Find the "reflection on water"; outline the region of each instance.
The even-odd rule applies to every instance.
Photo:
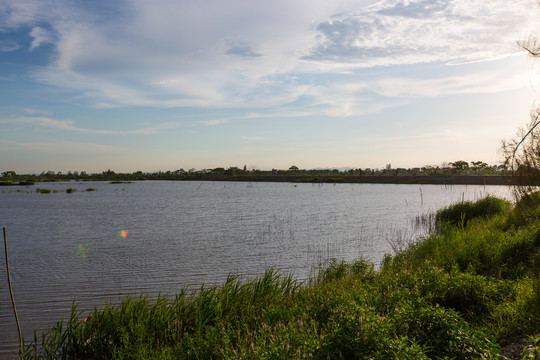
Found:
[[[385,253],[404,246],[425,232],[421,216],[458,201],[479,199],[488,193],[508,197],[510,192],[504,187],[419,185],[350,184],[323,185],[279,183],[184,182],[148,181],[129,184],[89,183],[43,183],[36,186],[52,190],[47,194],[37,193],[34,188],[0,188],[0,220],[7,230],[14,295],[26,339],[33,339],[33,329],[50,328],[64,313],[67,317],[74,299],[85,312],[102,302],[115,302],[124,295],[144,293],[154,297],[161,292],[171,295],[183,288],[197,289],[203,284],[221,284],[231,272],[247,277],[255,277],[271,267],[293,274],[299,279],[306,279],[314,267],[324,260],[332,257],[350,260],[365,256],[377,264]],[[17,348],[18,335],[12,312],[6,276],[0,276],[0,357],[6,357]],[[0,267],[5,270],[5,260],[2,256]],[[91,187],[98,191],[83,191]]]

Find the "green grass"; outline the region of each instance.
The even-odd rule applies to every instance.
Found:
[[[466,205],[464,212],[462,203],[441,211],[437,215],[445,225],[426,238],[393,256],[386,256],[379,270],[363,258],[351,263],[334,259],[320,266],[309,281],[302,284],[271,269],[258,279],[248,280],[232,276],[220,287],[203,287],[195,294],[184,289],[174,296],[161,296],[154,300],[144,297],[127,297],[117,304],[99,306],[90,314],[80,314],[74,305],[70,319],[41,335],[37,334],[28,346],[24,358],[69,359],[332,359],[502,359],[501,347],[514,340],[530,336],[531,342],[523,356],[538,354],[538,338],[534,336],[540,327],[540,195],[520,201],[514,208],[502,200],[490,198]]]
[[[464,227],[472,220],[476,218],[483,218],[492,216],[496,214],[506,212],[511,208],[511,204],[507,201],[490,196],[488,196],[476,202],[461,202],[438,211],[436,217],[436,225],[440,227],[445,225],[458,226]]]

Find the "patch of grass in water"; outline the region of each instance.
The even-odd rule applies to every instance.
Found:
[[[33,180],[23,180],[19,181],[18,185],[24,186],[28,186],[35,185],[35,181]]]

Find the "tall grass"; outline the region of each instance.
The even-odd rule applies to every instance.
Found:
[[[508,211],[511,207],[511,204],[507,201],[490,196],[488,196],[476,202],[465,201],[452,205],[437,212],[436,217],[436,223],[438,227],[449,223],[452,226],[466,226],[468,222],[476,218],[482,217],[483,218],[492,216],[496,214]]]
[[[231,275],[220,287],[201,287],[196,294],[184,289],[174,296],[159,296],[156,300],[145,297],[126,297],[119,304],[97,306],[90,314],[79,314],[75,305],[67,323],[60,322],[26,348],[23,358],[130,359],[351,359],[503,359],[502,346],[515,339],[535,335],[540,327],[540,205],[539,201],[529,200],[512,208],[504,201],[492,198],[468,205],[458,204],[436,215],[446,224],[437,231],[393,256],[386,256],[380,268],[363,259],[350,263],[334,259],[321,265],[307,283],[300,283],[292,277],[270,269],[260,278],[248,280]]]

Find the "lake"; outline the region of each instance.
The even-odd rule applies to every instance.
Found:
[[[469,186],[361,184],[336,184],[142,181],[133,183],[79,182],[40,183],[30,187],[0,187],[0,227],[6,227],[12,284],[20,321],[27,341],[33,340],[33,329],[51,328],[63,315],[68,316],[73,300],[86,312],[103,302],[117,302],[123,295],[143,293],[152,296],[162,293],[173,295],[185,286],[196,291],[202,284],[219,285],[232,273],[245,277],[256,277],[272,266],[301,280],[307,279],[318,264],[330,258],[352,260],[363,256],[378,264],[385,254],[405,245],[426,233],[426,228],[417,224],[421,216],[461,200],[476,200],[488,194],[510,198],[510,188],[502,186]],[[8,289],[3,251],[0,261],[0,359],[16,354],[18,337]],[[36,188],[52,190],[47,194],[36,193]],[[65,192],[69,188],[76,189],[71,193]]]

